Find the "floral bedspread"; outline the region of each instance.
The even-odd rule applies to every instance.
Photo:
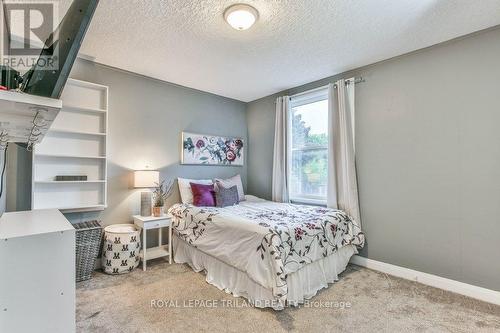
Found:
[[[343,211],[319,207],[277,203],[256,199],[241,202],[239,205],[224,208],[204,207],[182,204],[177,204],[168,209],[173,218],[173,230],[179,238],[202,251],[248,274],[250,278],[266,288],[271,288],[275,297],[280,300],[286,300],[287,288],[286,282],[287,275],[296,271],[305,265],[332,254],[341,247],[348,245],[354,245],[360,248],[364,246],[364,234],[356,223]]]

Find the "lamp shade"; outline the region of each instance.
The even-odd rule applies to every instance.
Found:
[[[158,182],[159,184],[159,173],[158,171],[148,170],[142,170],[138,171],[134,171],[134,187],[137,188],[150,188],[155,187]]]

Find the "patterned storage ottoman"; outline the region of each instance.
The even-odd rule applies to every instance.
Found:
[[[104,229],[105,234],[104,239],[102,261],[102,265],[105,273],[110,274],[119,274],[128,273],[138,266],[139,262],[140,242],[140,229],[132,224],[116,224],[108,226]]]

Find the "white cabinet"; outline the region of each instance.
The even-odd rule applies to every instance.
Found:
[[[63,104],[62,108],[42,142],[35,147],[33,159],[32,209],[56,208],[66,213],[70,212],[103,210],[107,204],[107,165],[106,161],[107,147],[107,127],[108,87],[101,85],[69,78],[61,97]],[[77,175],[87,176],[87,181],[56,181],[56,176]]]
[[[21,92],[0,90],[0,144],[5,145],[6,142],[17,142],[28,143],[29,149],[34,144],[42,141],[47,130],[51,125],[61,108],[62,104],[61,100],[22,93]]]
[[[69,333],[75,331],[75,229],[57,209],[5,213],[0,219],[0,332],[26,332]]]

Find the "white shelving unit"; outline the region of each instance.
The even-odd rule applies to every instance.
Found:
[[[56,208],[66,213],[73,212],[96,211],[105,209],[107,204],[107,135],[108,87],[93,83],[73,79],[69,79],[61,97],[63,105],[61,110],[41,143],[35,146],[33,160],[32,209],[39,209]],[[55,181],[57,175],[87,175],[87,181]]]
[[[4,213],[0,220],[0,261],[2,265],[2,273],[0,277],[0,301],[1,305],[0,318],[0,332],[75,332],[75,229],[58,210],[52,209]]]
[[[45,134],[60,111],[62,104],[61,100],[27,94],[15,91],[4,91],[0,90],[0,124],[1,144],[8,142],[25,142],[31,144],[39,143],[43,139]]]

